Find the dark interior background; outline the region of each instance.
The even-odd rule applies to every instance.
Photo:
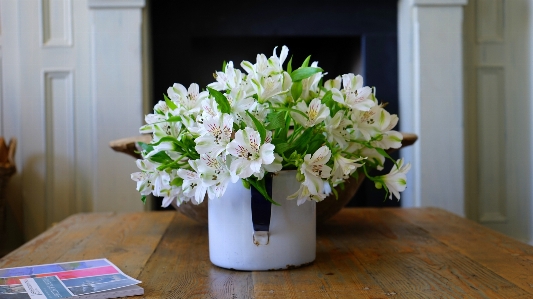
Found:
[[[349,1],[279,1],[239,1],[201,2],[184,4],[180,1],[153,1],[149,3],[151,35],[153,104],[162,99],[162,94],[174,83],[180,83],[187,87],[192,83],[198,83],[201,88],[214,81],[213,72],[221,70],[223,61],[232,61],[239,69],[242,59],[255,63],[257,53],[263,53],[270,58],[274,47],[278,46],[278,56],[284,44],[289,47],[289,58],[293,56],[293,68],[297,68],[309,54],[327,73],[325,80],[346,73],[361,73],[367,86],[376,86],[376,96],[382,102],[388,102],[387,111],[398,114],[397,4],[397,0]],[[376,190],[372,183],[367,179],[349,205],[354,206],[401,206],[399,201],[386,199],[383,190]],[[388,162],[385,169],[389,170],[392,164]],[[161,206],[156,200],[155,205]]]

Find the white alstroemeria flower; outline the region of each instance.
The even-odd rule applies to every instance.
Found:
[[[271,96],[268,100],[274,107],[285,106],[285,104],[290,103],[288,102],[293,102],[294,100],[290,92],[289,92],[292,85],[292,79],[289,74],[285,72],[283,73],[284,79],[284,81],[282,85],[282,92],[273,96]]]
[[[145,116],[145,122],[148,124],[141,126],[139,130],[140,134],[146,134],[153,133],[155,128],[153,127],[156,125],[165,122],[167,119],[165,115],[162,115],[158,113],[154,114],[149,114]]]
[[[261,144],[260,136],[258,132],[247,126],[244,130],[240,130],[236,132],[235,137],[227,146],[227,152],[231,155],[235,157],[234,161],[230,164],[230,171],[232,174],[232,181],[235,182],[240,178],[248,178],[253,174],[261,171],[261,166],[270,164],[275,161],[274,150],[275,146],[270,143]]]
[[[337,76],[335,79],[331,79],[327,80],[324,84],[324,88],[327,90],[330,90],[335,89],[339,90],[341,89],[341,85],[342,79],[341,81],[341,76]]]
[[[265,172],[268,172],[273,173],[278,172],[282,170],[282,164],[283,158],[279,155],[276,153],[274,153],[274,161],[270,164],[264,164],[263,163],[262,168],[264,168]]]
[[[255,101],[253,97],[248,96],[246,92],[243,88],[233,88],[230,93],[225,95],[231,107],[231,113],[234,118],[240,121],[242,119],[241,115],[246,114],[245,111],[251,108]]]
[[[158,142],[161,138],[169,136],[176,138],[180,136],[182,129],[182,123],[180,122],[160,122],[152,124],[152,130],[153,138],[152,142]]]
[[[265,172],[275,173],[282,170],[282,164],[283,158],[276,153],[274,153],[274,161],[270,164],[263,164],[259,172],[254,174],[258,179],[262,179],[264,176]],[[272,141],[272,133],[271,131],[267,131],[265,138],[265,143],[271,143]]]
[[[347,118],[343,110],[339,110],[334,116],[333,118],[328,115],[324,121],[325,125],[326,135],[328,142],[336,142],[341,149],[345,149],[348,145],[348,141],[352,138],[350,134],[353,129],[347,129],[353,126],[352,122]]]
[[[316,73],[311,76],[308,78],[302,80],[302,92],[300,96],[300,97],[306,101],[319,95],[320,91],[318,87],[318,84],[323,76],[322,72],[318,73]],[[318,61],[317,63],[316,61],[312,63],[311,67],[318,67]]]
[[[258,120],[263,123],[267,122],[266,121],[267,114],[269,113],[269,109],[268,104],[261,104],[257,102],[254,102],[250,108],[247,111],[251,114]],[[256,127],[252,119],[245,113],[247,112],[243,112],[239,114],[239,120],[243,120],[246,125],[247,126],[252,128]]]
[[[373,146],[378,147],[383,149],[396,148],[401,148],[401,142],[403,139],[403,135],[396,131],[392,130],[398,122],[398,117],[394,114],[392,115],[388,112],[380,105],[379,108],[378,128],[382,131],[380,138],[372,143]]]
[[[201,136],[195,139],[196,146],[195,149],[199,154],[212,153],[217,156],[225,150],[227,145],[230,141],[233,127],[233,116],[226,114],[222,114],[210,119],[204,120],[203,125],[200,129]]]
[[[324,183],[322,179],[328,178],[330,177],[331,169],[329,166],[325,165],[329,160],[331,156],[331,150],[326,146],[321,146],[313,155],[309,154],[305,155],[304,161],[300,167],[300,171],[305,177],[303,184],[308,188],[310,193],[316,195],[320,193],[323,193]]]
[[[218,105],[215,99],[210,97],[210,98],[203,100],[201,104],[202,112],[203,119],[215,118],[221,114],[218,109]]]
[[[297,199],[297,205],[299,206],[304,203],[308,200],[319,202],[323,200],[327,197],[327,195],[323,193],[313,194],[309,191],[308,187],[302,184],[301,183],[299,190],[293,194],[288,196],[286,200],[292,200]]]
[[[341,91],[340,92],[341,87],[341,83],[342,81],[340,76],[338,76],[334,79],[327,80],[324,84],[324,88],[328,91],[331,91],[333,100],[337,102],[345,105],[344,97]],[[325,92],[321,91],[321,96],[325,96]]]
[[[183,201],[179,199],[182,197],[182,192],[181,187],[172,187],[172,188],[164,190],[165,191],[161,194],[163,195],[162,203],[161,207],[165,208],[169,206],[175,199],[178,206],[180,206],[181,205]]]
[[[381,139],[371,142],[372,146],[381,148],[387,150],[385,149],[396,148],[400,148],[402,145],[403,136],[400,132],[392,130],[390,131],[385,132],[381,135]]]
[[[168,116],[168,113],[171,111],[166,102],[160,100],[154,107],[154,111],[159,114],[163,115]]]
[[[343,87],[343,91],[345,96],[344,104],[354,110],[367,111],[376,104],[372,98],[372,90],[370,87],[366,86],[363,87],[363,80],[362,76],[358,75],[356,76],[350,73],[342,76]]]
[[[342,156],[340,151],[333,156],[334,164],[332,172],[332,181],[336,183],[342,181],[346,180],[352,173],[356,171],[356,169],[362,166],[364,164],[355,163],[364,159],[362,157],[355,159],[349,159]]]
[[[201,102],[208,97],[209,93],[205,91],[200,92],[199,85],[195,83],[191,84],[188,90],[181,84],[176,83],[172,87],[167,88],[167,93],[169,97],[174,103],[178,104],[180,108],[183,108],[183,114],[187,115],[194,114],[199,112],[201,107]]]
[[[284,92],[286,92],[289,90],[283,90],[284,84],[284,80],[285,78],[283,74],[277,74],[279,75],[274,75],[263,77],[258,78],[260,79],[252,79],[251,83],[253,88],[255,92],[258,96],[258,100],[261,104],[267,100]]]
[[[268,60],[264,54],[257,54],[256,59],[256,64],[253,64],[248,61],[241,61],[241,67],[248,73],[248,77],[255,79],[259,79],[261,77],[266,77],[273,73],[274,69],[269,65]]]
[[[276,52],[277,46],[274,48],[273,52],[273,56],[268,59],[268,62],[271,68],[272,68],[271,72],[275,73],[279,73],[278,74],[283,72],[283,64],[288,54],[288,48],[284,45],[282,48],[279,59]]]
[[[181,186],[171,186],[170,183],[173,180],[177,177],[176,171],[175,170],[170,173],[169,174],[169,185],[165,186],[165,188],[161,190],[158,196],[162,196],[163,198],[161,207],[168,207],[175,199],[177,204],[179,207],[187,197],[183,195]]]
[[[177,170],[177,175],[183,179],[182,190],[183,194],[191,199],[192,203],[197,205],[203,202],[208,186],[204,184],[203,179],[202,181],[201,173],[198,169],[198,160],[189,160],[189,163],[193,170],[181,169]]]
[[[379,114],[378,123],[379,129],[383,132],[389,131],[393,129],[397,124],[399,119],[398,119],[397,115],[393,114],[392,115],[382,107],[384,106],[379,104],[377,110]]]
[[[157,165],[150,161],[146,159],[138,159],[136,162],[137,167],[142,171],[140,172],[136,172],[131,174],[131,179],[137,182],[137,187],[135,188],[139,191],[141,195],[149,195],[155,188],[155,184],[161,184],[161,180],[159,179],[160,173],[157,169],[158,165]]]
[[[354,110],[351,116],[351,120],[354,122],[354,126],[356,130],[356,133],[361,135],[365,139],[363,140],[369,141],[373,137],[378,135],[381,133],[380,126],[380,112],[382,108],[376,105],[367,111],[360,111]]]
[[[232,61],[229,61],[226,66],[225,72],[215,72],[215,79],[218,81],[208,84],[208,87],[212,88],[219,91],[231,89],[238,87],[243,84],[243,75],[239,69],[235,69]]]
[[[399,201],[400,197],[400,192],[403,192],[405,190],[407,182],[406,178],[406,174],[409,170],[411,166],[410,163],[403,165],[403,159],[399,159],[396,163],[391,170],[389,174],[378,177],[381,182],[385,184],[389,191],[390,192],[389,199],[392,199],[393,194]]]
[[[311,127],[325,120],[328,115],[329,117],[330,111],[326,105],[322,104],[320,98],[314,98],[310,103],[308,107],[305,102],[299,102],[293,107],[307,115],[307,119],[299,113],[291,112],[291,115],[296,122],[306,127]]]
[[[147,124],[153,124],[163,122],[167,120],[167,118],[165,115],[157,114],[149,114],[145,116],[145,120]]]
[[[217,117],[221,115],[221,113],[218,109],[218,105],[214,98],[208,98],[203,100],[201,106],[202,104],[202,113],[198,115],[193,123],[185,123],[190,132],[201,135],[202,128],[205,120],[210,119]]]
[[[354,142],[349,144],[349,146],[344,151],[355,154],[361,157],[365,157],[365,164],[368,165],[375,166],[377,170],[383,170],[383,166],[385,162],[385,157],[379,153],[376,149],[367,147],[359,143]]]
[[[198,170],[202,173],[202,177],[204,184],[209,186],[207,190],[209,199],[217,198],[221,197],[224,193],[229,182],[231,178],[229,170],[226,164],[226,160],[224,156],[216,156],[208,154],[205,154],[200,156],[200,162],[198,165]]]

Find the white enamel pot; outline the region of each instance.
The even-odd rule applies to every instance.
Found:
[[[294,268],[314,262],[316,254],[316,203],[308,201],[298,207],[295,200],[287,200],[286,197],[298,191],[300,183],[296,179],[296,171],[282,171],[272,177],[272,198],[281,206],[271,205],[268,228],[257,230],[258,225],[252,223],[252,191],[244,187],[240,181],[233,184],[229,184],[225,193],[221,198],[210,200],[208,209],[209,243],[210,260],[213,264],[225,268],[239,270],[273,270]]]

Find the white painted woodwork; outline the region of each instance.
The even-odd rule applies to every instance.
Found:
[[[30,1],[0,0],[0,17],[2,32],[1,61],[2,75],[1,114],[1,134],[7,137],[17,137],[19,141],[16,159],[18,174],[12,178],[8,188],[8,198],[15,202],[22,202],[24,233],[27,239],[35,236],[53,224],[74,213],[96,211],[136,211],[144,209],[129,174],[137,169],[131,157],[113,152],[108,145],[111,140],[137,134],[143,119],[142,112],[143,99],[141,64],[141,1],[110,1],[111,5],[96,5],[86,0],[46,0]]]
[[[72,44],[72,0],[40,0],[41,4],[41,16],[42,24],[41,28],[43,45],[46,47],[61,46],[71,46]]]
[[[476,27],[476,39],[478,43],[495,42],[503,42],[504,20],[503,0],[479,0],[475,1],[476,13],[475,17],[477,22]]]
[[[75,163],[76,158],[74,142],[74,111],[73,107],[74,103],[73,90],[73,74],[71,70],[46,70],[44,73],[44,99],[45,111],[44,124],[46,145],[45,166],[46,171],[45,176],[45,201],[47,204],[48,219],[63,219],[76,212],[72,202],[75,197]]]
[[[531,2],[526,0],[507,1],[499,0],[471,0],[465,11],[467,20],[465,29],[466,51],[466,81],[469,88],[465,89],[467,95],[466,112],[471,118],[467,120],[467,131],[468,180],[470,192],[469,217],[487,226],[526,242],[532,242],[533,238],[532,208],[533,197],[532,182],[533,178],[532,151],[533,134],[531,117],[533,113],[531,82],[532,67],[531,36],[532,24],[529,22],[533,8]]]
[[[501,67],[477,67],[477,83],[478,95],[476,99],[479,116],[478,120],[479,156],[479,179],[486,187],[479,189],[479,196],[483,204],[479,206],[479,219],[482,223],[491,222],[505,222],[507,219],[506,215],[505,196],[505,183],[506,181],[504,160],[505,156],[504,146],[505,142],[505,125],[503,112],[505,111],[504,90],[504,69]]]
[[[413,164],[408,180],[408,191],[402,196],[403,206],[434,206],[443,208],[460,215],[465,215],[463,104],[463,92],[462,39],[463,7],[467,0],[423,0],[409,1],[399,1],[399,22],[400,92],[400,118],[402,131],[417,133],[419,140],[413,147],[402,151],[402,155]]]
[[[143,208],[139,193],[135,189],[135,184],[130,178],[130,174],[138,170],[132,158],[126,155],[121,155],[111,150],[109,146],[109,141],[139,134],[138,128],[143,124],[143,98],[141,38],[141,32],[142,14],[140,9],[122,9],[97,6],[99,7],[91,9],[92,26],[91,30],[92,40],[92,58],[93,92],[92,90],[93,112],[95,117],[93,146],[95,167],[94,172],[94,211],[107,211],[111,210],[136,211]]]

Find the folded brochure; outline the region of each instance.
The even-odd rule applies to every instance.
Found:
[[[13,299],[37,299],[82,298],[86,299],[111,298],[140,295],[144,294],[144,290],[136,285],[142,282],[125,274],[117,267],[107,259],[96,259],[80,261],[12,268],[0,269],[0,298]]]

